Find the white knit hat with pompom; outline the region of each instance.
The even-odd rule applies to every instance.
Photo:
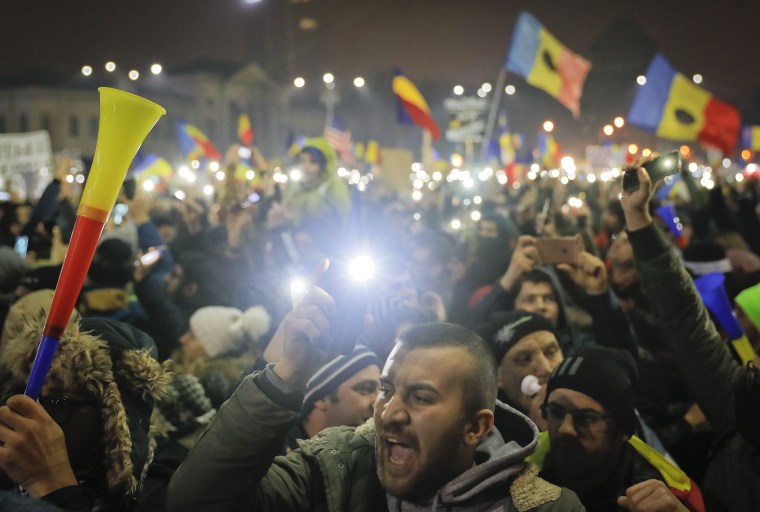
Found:
[[[217,306],[209,306],[201,308],[194,312],[190,318],[190,325],[191,329],[205,350],[209,357],[214,357],[241,349],[246,341],[246,336],[251,341],[255,342],[269,330],[271,318],[267,311],[262,306],[254,306],[243,312],[236,308]]]

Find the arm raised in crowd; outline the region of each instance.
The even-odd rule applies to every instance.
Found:
[[[477,325],[483,323],[496,311],[509,311],[514,309],[514,301],[517,293],[516,286],[522,277],[529,272],[541,261],[536,247],[535,238],[524,234],[518,238],[517,243],[508,267],[505,273],[486,295],[479,301],[471,316],[470,325]]]
[[[330,323],[337,313],[332,298],[319,288],[313,286],[308,295],[283,321],[277,331],[283,342],[283,352],[278,361],[263,372],[246,377],[228,402],[224,404],[201,438],[171,480],[168,497],[168,509],[173,511],[196,510],[310,510],[312,473],[318,470],[315,462],[298,449],[285,456],[277,456],[284,445],[288,430],[298,418],[306,382],[326,359],[325,345],[329,339]]]
[[[634,256],[646,296],[656,317],[658,327],[673,353],[681,375],[706,417],[718,433],[730,430],[734,422],[733,412],[734,408],[733,384],[741,375],[739,364],[734,361],[729,349],[716,330],[689,276],[675,253],[653,223],[648,211],[648,203],[651,197],[653,186],[647,172],[640,168],[638,172],[641,188],[632,193],[623,194],[621,202],[625,213],[629,239],[633,248]]]
[[[633,335],[629,320],[610,292],[607,273],[603,260],[585,251],[580,254],[577,265],[558,264],[557,268],[565,274],[584,291],[586,295],[579,303],[592,317],[592,325],[595,341],[601,346],[626,349],[635,359],[638,359],[638,347]]]

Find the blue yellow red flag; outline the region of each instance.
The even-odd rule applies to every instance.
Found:
[[[518,17],[509,52],[505,65],[506,69],[526,79],[528,83],[545,91],[566,107],[577,117],[580,112],[580,101],[585,80],[591,67],[590,61],[571,51],[554,37],[536,18],[524,10]]]

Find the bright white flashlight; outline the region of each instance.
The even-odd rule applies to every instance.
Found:
[[[357,257],[350,261],[348,269],[350,275],[353,280],[361,282],[369,280],[374,274],[374,263],[370,257],[365,255]]]

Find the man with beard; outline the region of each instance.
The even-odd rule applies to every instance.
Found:
[[[587,510],[593,512],[619,511],[621,506],[630,510],[687,511],[686,502],[694,510],[704,510],[700,493],[695,484],[690,482],[690,494],[677,497],[669,488],[662,473],[649,457],[653,451],[634,435],[636,428],[635,400],[637,377],[635,362],[629,354],[621,350],[585,346],[573,357],[567,358],[554,371],[548,381],[546,397],[541,409],[548,428],[548,443],[541,442],[548,450],[542,465],[541,476],[558,485],[566,486],[576,492]]]
[[[495,363],[487,346],[478,336],[463,327],[442,323],[422,324],[402,333],[382,372],[373,420],[359,427],[337,427],[323,431],[284,456],[275,457],[304,400],[300,391],[329,351],[330,329],[336,318],[335,302],[322,290],[314,286],[304,300],[286,317],[275,336],[282,337],[283,354],[273,366],[245,378],[234,395],[222,408],[172,481],[168,503],[169,510],[315,510],[319,511],[404,510],[495,510],[514,511],[583,510],[574,494],[537,478],[535,469],[523,460],[537,449],[538,433],[533,424],[513,409],[496,402]]]

